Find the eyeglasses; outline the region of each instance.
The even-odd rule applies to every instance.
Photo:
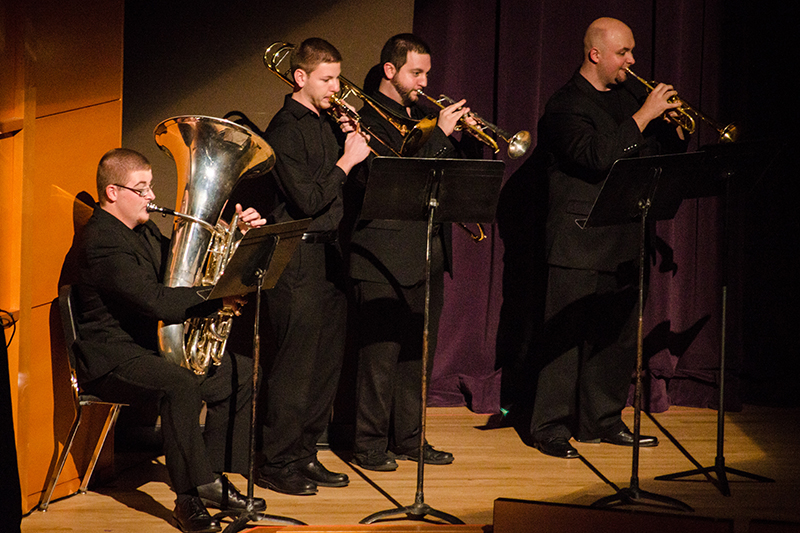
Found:
[[[129,191],[133,192],[139,196],[144,198],[151,192],[154,190],[148,185],[141,189],[137,189],[118,184],[112,184],[114,186],[129,190]]]

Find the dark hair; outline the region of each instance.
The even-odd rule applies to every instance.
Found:
[[[380,61],[382,65],[388,62],[393,64],[398,71],[407,61],[408,52],[413,52],[430,55],[430,48],[424,41],[415,35],[410,33],[403,33],[391,37],[385,44],[381,52]]]
[[[127,180],[130,173],[142,170],[151,170],[151,165],[147,158],[139,152],[133,150],[122,148],[117,148],[109,151],[103,155],[98,165],[97,172],[96,182],[98,197],[98,201],[102,202],[106,200],[105,190],[108,185],[117,184],[124,185]]]
[[[293,49],[290,58],[290,72],[293,76],[294,70],[301,69],[309,74],[314,70],[322,63],[340,63],[342,59],[341,55],[335,47],[323,39],[319,38],[310,38],[305,40],[298,46]]]

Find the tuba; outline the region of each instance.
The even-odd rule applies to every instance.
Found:
[[[241,178],[271,170],[275,162],[274,151],[263,139],[247,128],[224,119],[202,116],[179,116],[162,121],[154,130],[155,143],[174,160],[177,168],[179,194],[175,211],[149,204],[148,210],[176,217],[167,262],[164,284],[169,287],[213,286],[218,280],[238,244],[236,236],[237,220],[236,215],[229,225],[220,222],[220,217],[230,195]],[[172,362],[188,368],[199,375],[205,374],[211,364],[221,364],[234,313],[232,309],[224,307],[212,316],[191,318],[182,324],[159,324],[158,334],[160,354]]]

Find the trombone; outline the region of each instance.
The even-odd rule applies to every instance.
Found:
[[[739,130],[735,123],[731,123],[726,126],[723,126],[706,116],[683,100],[676,95],[674,95],[667,100],[672,103],[677,101],[681,103],[680,107],[674,109],[676,115],[667,114],[666,118],[682,128],[690,135],[695,132],[698,119],[704,121],[719,133],[719,143],[735,142],[738,138]],[[642,78],[634,73],[631,69],[626,67],[626,72],[632,76],[646,87],[649,93],[653,90],[656,83],[651,83]]]
[[[462,117],[459,121],[456,129],[466,132],[490,147],[495,153],[499,153],[499,147],[497,141],[490,136],[485,130],[493,131],[497,137],[508,143],[508,156],[513,159],[519,158],[526,153],[530,146],[531,140],[531,136],[528,131],[522,130],[513,135],[506,131],[491,123],[474,113],[471,112],[466,115],[475,120],[476,124],[470,124]],[[436,105],[440,108],[456,103],[453,99],[445,95],[441,95],[436,99],[426,94],[421,89],[416,92]]]
[[[282,42],[273,42],[265,51],[263,58],[265,66],[290,86],[294,87],[294,81],[287,70],[283,72],[280,69],[280,65],[291,52],[295,48],[293,44]],[[338,119],[344,116],[349,117],[357,126],[357,131],[363,135],[368,134],[382,144],[395,155],[399,157],[401,155],[378,137],[371,134],[370,129],[362,125],[360,115],[353,109],[344,102],[344,98],[337,93],[331,96],[331,108],[329,112],[334,118]],[[376,155],[380,155],[371,146],[370,148],[371,152]]]
[[[361,100],[363,104],[370,107],[385,120],[398,130],[403,137],[403,141],[399,153],[378,139],[398,157],[413,156],[427,141],[437,124],[437,118],[424,118],[420,120],[416,120],[399,115],[365,94],[363,90],[343,76],[339,75],[341,98],[345,99],[351,94]]]
[[[339,75],[341,90],[331,98],[332,108],[331,112],[337,119],[340,113],[348,116],[356,123],[361,130],[366,132],[390,151],[395,157],[404,157],[413,156],[425,143],[437,124],[438,119],[434,117],[422,119],[418,121],[407,117],[400,116],[368,96],[357,86],[344,77]],[[351,94],[362,100],[363,104],[368,105],[393,126],[403,135],[403,141],[399,151],[394,149],[363,125],[359,113],[345,103],[345,99]],[[294,82],[288,71],[281,71],[280,66],[294,48],[293,44],[279,41],[273,43],[266,48],[263,58],[263,62],[268,69],[293,88]],[[464,223],[459,223],[460,227],[469,233],[473,242],[479,242],[485,239],[486,235],[482,226],[478,223],[478,233],[473,233]],[[520,155],[526,151],[531,139],[527,132],[520,132],[528,135],[527,144]],[[373,154],[380,155],[374,149],[370,148]],[[484,134],[487,139],[494,143],[492,138]],[[497,147],[495,142],[495,151]]]
[[[396,157],[413,156],[426,141],[436,126],[436,119],[427,118],[419,121],[398,115],[368,96],[357,86],[342,76],[339,75],[340,91],[331,97],[331,114],[337,119],[345,115],[354,121],[362,134],[365,132],[381,144]],[[368,105],[399,131],[404,138],[399,151],[393,148],[385,141],[371,132],[369,128],[363,124],[359,113],[345,102],[346,98],[352,94],[362,101],[364,105]],[[265,51],[263,58],[265,66],[289,85],[294,86],[294,81],[287,70],[281,72],[280,65],[294,48],[294,44],[282,42],[273,42]],[[377,156],[381,155],[372,148],[369,149]]]

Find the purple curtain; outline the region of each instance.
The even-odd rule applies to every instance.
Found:
[[[621,19],[632,28],[636,41],[634,70],[642,77],[671,82],[685,99],[710,116],[720,116],[721,27],[723,23],[721,0],[691,0],[626,2],[610,0],[587,2],[575,0],[507,0],[492,2],[470,2],[466,0],[424,0],[415,3],[414,31],[432,47],[433,69],[429,78],[428,94],[466,98],[471,110],[508,131],[529,130],[536,143],[536,126],[548,97],[569,79],[582,60],[582,35],[591,21],[604,15]],[[430,388],[431,406],[467,406],[477,413],[497,412],[501,404],[501,351],[525,353],[535,315],[542,275],[537,266],[537,235],[504,235],[492,224],[487,241],[472,244],[467,234],[454,227],[454,265],[452,279],[446,279],[444,307]],[[716,405],[721,333],[721,307],[720,201],[717,197],[686,200],[673,220],[658,222],[655,261],[652,265],[645,319],[645,354],[648,373],[648,409],[659,413],[673,404],[704,407]],[[520,184],[507,184],[507,201],[517,207],[516,214],[497,213],[525,224],[540,215],[536,205],[542,201],[526,182],[525,158],[510,161],[503,145],[498,156],[506,162],[506,181],[513,176]],[[513,267],[523,286],[504,286],[504,271],[515,254],[524,257]],[[716,140],[716,133],[700,126],[689,151]]]

